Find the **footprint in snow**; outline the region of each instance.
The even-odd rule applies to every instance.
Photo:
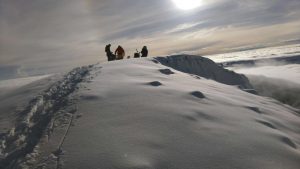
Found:
[[[155,60],[153,60],[151,61],[157,64],[159,64],[159,61]]]
[[[160,69],[159,71],[163,74],[167,75],[176,74],[174,72],[169,69]]]
[[[164,85],[160,82],[158,81],[154,81],[149,83],[148,84],[155,87],[161,86]]]
[[[295,149],[297,149],[297,146],[292,140],[287,137],[284,136],[279,139],[285,144]]]
[[[257,122],[268,127],[273,129],[277,129],[274,125],[266,121],[258,120],[255,121]]]
[[[205,97],[205,96],[202,92],[198,91],[193,91],[195,92],[191,92],[190,94],[195,97],[197,98],[204,99]]]
[[[246,107],[247,109],[251,109],[250,110],[255,112],[259,114],[263,114],[262,113],[258,107]]]
[[[194,78],[197,79],[201,79],[201,77],[196,75],[190,75]]]

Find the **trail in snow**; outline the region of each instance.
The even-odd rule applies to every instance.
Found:
[[[296,109],[283,105],[272,99],[252,95],[242,91],[237,86],[246,89],[251,87],[247,77],[225,70],[208,59],[191,56],[173,56],[173,57],[150,59],[133,59],[74,69],[61,80],[31,101],[29,105],[13,129],[1,138],[1,152],[0,169],[21,168],[49,168],[57,169],[62,167],[67,169],[80,168],[134,168],[138,169],[147,168],[169,169],[186,168],[192,169],[205,168],[258,168],[262,166],[272,169],[277,166],[292,169],[296,169],[299,164],[299,145],[300,135],[299,116]],[[84,81],[88,82],[74,93],[80,83]],[[214,81],[214,80],[233,85],[225,85]],[[94,80],[87,80],[93,76]],[[42,144],[43,139],[48,141]]]
[[[28,157],[28,154],[34,152],[37,144],[44,133],[46,128],[54,115],[62,106],[66,103],[68,95],[75,91],[77,87],[77,84],[84,80],[85,76],[89,73],[89,70],[93,67],[91,66],[74,69],[69,73],[60,81],[56,83],[43,93],[38,96],[30,101],[29,105],[22,113],[21,118],[17,120],[15,127],[11,129],[8,133],[1,137],[0,142],[0,153],[1,157],[0,162],[0,168],[14,168],[22,163],[26,162],[25,156]]]
[[[62,147],[65,153],[60,156],[64,169],[84,168],[137,169],[153,168],[158,169],[197,169],[201,168],[230,169],[234,168],[245,169],[255,169],[259,168],[270,169],[278,168],[293,169],[298,169],[300,164],[300,153],[299,149],[300,137],[300,119],[296,109],[284,105],[270,98],[261,97],[244,92],[235,86],[226,85],[202,77],[181,72],[161,64],[157,60],[147,59],[134,59],[101,64],[101,73],[90,82],[84,86],[88,87],[78,91],[78,113],[82,114],[81,118],[75,121]],[[192,63],[193,59],[188,57],[187,61]]]

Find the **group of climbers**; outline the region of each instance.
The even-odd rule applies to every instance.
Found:
[[[119,45],[113,54],[113,52],[112,52],[110,48],[111,48],[111,44],[107,44],[109,45],[106,45],[105,50],[108,60],[109,61],[120,60],[124,59],[125,55],[125,51],[122,47],[122,46]],[[149,56],[148,55],[148,51],[147,46],[144,46],[141,51],[134,54],[134,58],[145,57]],[[126,57],[129,59],[130,57],[131,56]],[[141,55],[140,57],[140,52],[141,54]]]

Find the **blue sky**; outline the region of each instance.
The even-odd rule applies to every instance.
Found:
[[[11,76],[62,71],[77,66],[106,60],[104,50],[105,44],[111,43],[114,49],[119,44],[124,47],[128,55],[132,55],[135,50],[147,45],[152,56],[186,52],[201,55],[228,52],[243,48],[276,44],[281,42],[300,38],[300,0],[201,0],[203,5],[196,9],[188,11],[178,9],[171,0],[0,0],[0,70],[9,76],[7,72],[11,72]]]

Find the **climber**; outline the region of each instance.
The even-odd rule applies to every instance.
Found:
[[[140,57],[147,57],[148,55],[148,51],[147,46],[144,46],[142,49],[141,54],[143,55]]]
[[[119,45],[117,49],[115,51],[116,59],[118,60],[122,60],[124,58],[125,54],[125,50]]]
[[[105,50],[108,60],[108,61],[112,61],[116,59],[116,56],[112,53],[110,48],[111,46],[111,44],[107,44],[109,45],[106,45]]]

